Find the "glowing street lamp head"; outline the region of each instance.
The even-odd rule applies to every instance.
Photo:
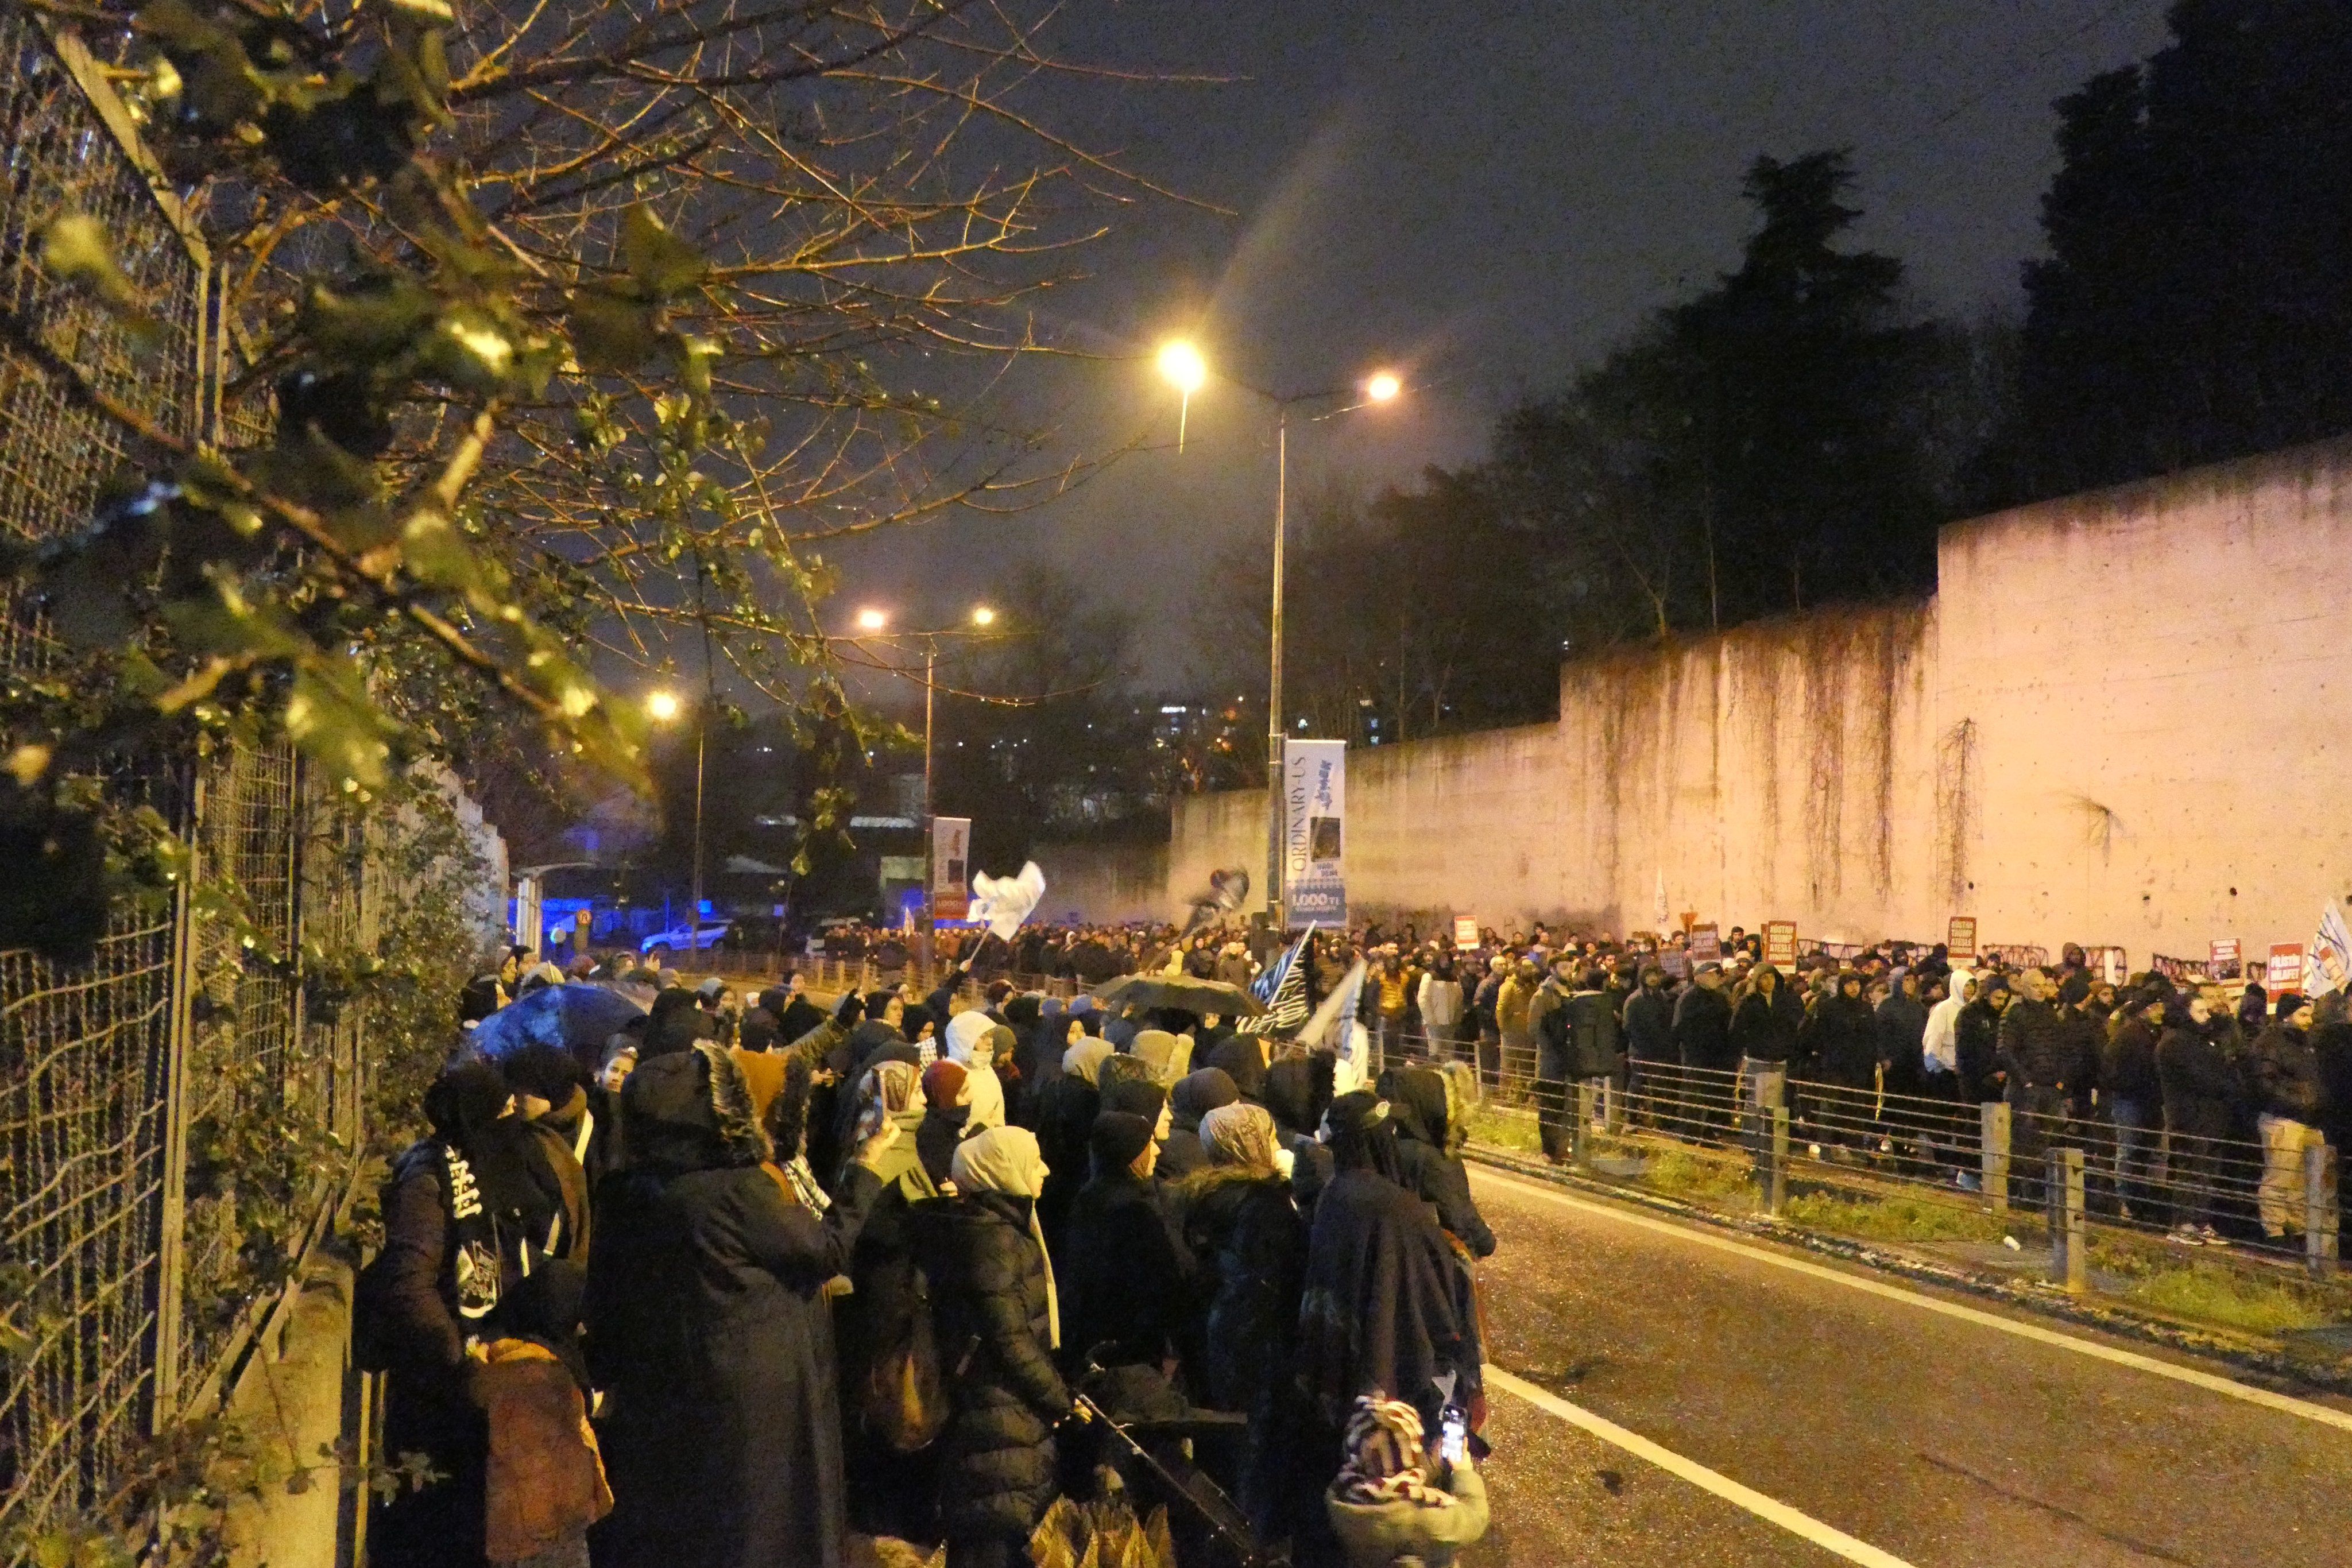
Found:
[[[1365,393],[1369,401],[1378,403],[1391,402],[1399,396],[1402,389],[1400,378],[1392,372],[1381,371],[1370,376],[1365,385]]]
[[[971,613],[971,619],[974,624],[981,627],[992,626],[996,618],[996,612],[989,606],[982,605],[974,608]]]
[[[1208,374],[1205,361],[1197,349],[1188,342],[1177,340],[1163,346],[1158,354],[1158,367],[1162,376],[1188,397],[1202,387]]]
[[[676,693],[664,689],[652,692],[646,700],[646,711],[655,721],[666,723],[677,717],[682,706]]]
[[[856,625],[862,630],[867,632],[879,632],[886,626],[887,618],[884,612],[877,609],[868,608],[860,611],[856,617]]]

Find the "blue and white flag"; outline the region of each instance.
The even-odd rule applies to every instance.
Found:
[[[1253,996],[1269,1010],[1253,1021],[1255,1033],[1294,1028],[1308,1017],[1304,954],[1315,928],[1311,922],[1303,934],[1276,959],[1250,982],[1248,988]]]

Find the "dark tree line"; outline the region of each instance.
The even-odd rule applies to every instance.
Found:
[[[1900,259],[1852,246],[1855,172],[1842,150],[1755,161],[1743,185],[1755,222],[1736,270],[1652,314],[1623,344],[1561,385],[1507,412],[1484,464],[1315,511],[1294,541],[1288,707],[1311,733],[1389,741],[1549,716],[1559,653],[1702,632],[1829,602],[1932,592],[1938,526],[1979,512],[2352,432],[2352,7],[2338,0],[2181,0],[2168,15],[2173,41],[2147,63],[2097,77],[2058,103],[2060,167],[2042,204],[2048,256],[2025,263],[2023,322],[1950,323],[1909,305]],[[1216,647],[1259,646],[1264,610],[1248,638],[1213,628]],[[1265,566],[1242,556],[1233,575],[1264,581]]]

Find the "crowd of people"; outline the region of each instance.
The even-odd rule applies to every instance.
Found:
[[[1398,1061],[1368,1078],[1363,1041],[1313,1051],[1199,1011],[1112,1009],[991,980],[921,993],[911,980],[819,1005],[794,978],[751,998],[633,966],[614,978],[654,985],[650,1008],[592,1053],[541,1043],[475,1050],[467,1034],[423,1101],[429,1132],[396,1161],[383,1193],[384,1244],[361,1281],[361,1354],[388,1375],[384,1452],[408,1476],[372,1520],[371,1556],[383,1565],[478,1562],[712,1568],[843,1563],[854,1533],[943,1546],[951,1568],[1030,1562],[1031,1534],[1056,1495],[1092,1487],[1102,1422],[1148,1421],[1166,1459],[1195,1465],[1235,1500],[1259,1542],[1307,1563],[1444,1563],[1484,1529],[1482,1341],[1473,1261],[1495,1249],[1463,1166],[1470,1075]],[[564,975],[518,960],[467,988],[468,1023]]]
[[[1717,1101],[1675,1119],[1678,1130],[1721,1132],[1734,1104],[1780,1084],[1796,1133],[1820,1147],[1880,1149],[1945,1167],[1956,1186],[1979,1182],[1975,1147],[1958,1129],[1981,1124],[1979,1106],[2009,1105],[2014,1196],[2038,1201],[2047,1150],[2070,1144],[2085,1149],[2095,1203],[2115,1216],[2161,1224],[2180,1246],[2296,1242],[2304,1227],[2305,1154],[2317,1141],[2341,1151],[2352,1138],[2352,1030],[2344,992],[2272,994],[2259,980],[2151,971],[2109,979],[2103,956],[2069,944],[2053,963],[2030,951],[1951,956],[1942,945],[1893,943],[1769,964],[1763,933],[1733,926],[1702,956],[1680,931],[1659,938],[1485,928],[1475,946],[1457,946],[1452,936],[1368,925],[1317,936],[1307,967],[1310,1003],[1339,985],[1357,958],[1367,964],[1356,1015],[1370,1034],[1369,1071],[1391,1059],[1459,1060],[1474,1064],[1482,1084],[1524,1092],[1538,1110],[1542,1153],[1558,1163],[1570,1158],[1575,1085],[1591,1082],[1644,1100]],[[1032,930],[996,960],[1019,974],[1057,977],[1162,970],[1247,985],[1281,948],[1271,933],[1077,926]]]

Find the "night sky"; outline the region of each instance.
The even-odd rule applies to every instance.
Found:
[[[1172,443],[1176,408],[1147,359],[1156,342],[1180,329],[1246,380],[1284,391],[1343,383],[1383,364],[1400,369],[1414,389],[1407,402],[1316,426],[1293,440],[1293,488],[1362,491],[1482,454],[1492,418],[1520,394],[1554,385],[1619,342],[1646,312],[1733,267],[1749,220],[1738,184],[1754,156],[1853,147],[1865,243],[1903,258],[1922,312],[1967,317],[2019,307],[2018,264],[2038,249],[2037,202],[2053,166],[2052,102],[2092,74],[2143,57],[2162,44],[2164,0],[1556,0],[1550,4],[1413,0],[1097,0],[1071,5],[1045,37],[1066,57],[1161,72],[1234,78],[1217,85],[1046,83],[1025,104],[1086,142],[1234,216],[1147,200],[1083,256],[1086,279],[1051,293],[1035,319],[1040,339],[1108,360],[1033,363],[1009,393],[1023,418],[1053,422],[1058,452],[1096,453],[1142,434]],[[1175,689],[1204,678],[1191,629],[1224,541],[1266,535],[1273,495],[1271,422],[1260,404],[1213,384],[1192,404],[1187,452],[1142,451],[1066,497],[1013,521],[958,520],[847,552],[842,610],[865,601],[942,619],[1000,585],[1025,551],[1050,551],[1091,590],[1133,610],[1145,682]],[[1236,669],[1263,668],[1263,650],[1235,650]]]

